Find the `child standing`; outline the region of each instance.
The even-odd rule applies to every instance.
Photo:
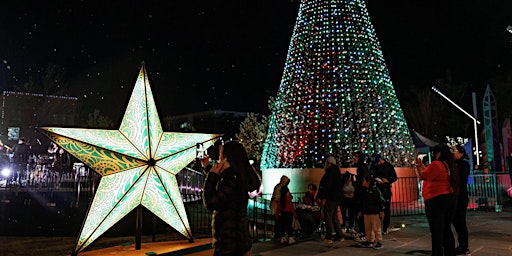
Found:
[[[364,215],[365,230],[367,241],[361,244],[365,247],[372,247],[375,249],[379,249],[383,248],[382,241],[381,224],[381,220],[384,216],[384,206],[383,202],[384,200],[381,194],[370,177],[364,176],[362,182],[363,192],[359,201],[359,208],[360,210],[357,217],[360,218]]]
[[[286,243],[291,244],[295,243],[294,235],[294,231],[292,226],[293,220],[297,218],[297,214],[292,201],[293,197],[290,192],[288,187],[286,185],[281,187],[280,192],[280,201],[277,207],[276,214],[276,218],[278,218],[280,225],[280,229],[281,229],[279,233],[282,234],[281,243]]]

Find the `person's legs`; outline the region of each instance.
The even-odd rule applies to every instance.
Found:
[[[375,235],[373,231],[372,222],[372,217],[375,215],[371,214],[366,214],[362,217],[364,217],[365,230],[367,242],[372,243],[376,242],[375,241]]]
[[[384,207],[385,207],[384,211],[383,228],[382,226],[383,232],[387,232],[388,229],[390,224],[390,216],[391,212],[390,207],[390,199],[391,198],[387,199],[386,200],[384,203]]]
[[[347,199],[343,199],[340,205],[340,208],[343,219],[343,225],[346,228],[350,228],[349,217],[347,212],[348,208],[348,204]]]
[[[326,232],[325,237],[328,241],[332,239],[332,232],[335,231],[338,236],[341,237],[340,230],[340,225],[337,214],[338,207],[339,203],[335,201],[331,200],[326,200],[325,207],[324,205],[325,213],[324,218],[325,216]]]
[[[292,226],[293,219],[293,215],[291,212],[283,211],[281,213],[281,221],[280,221],[282,226],[283,236],[287,235],[290,237],[294,235],[293,229]]]
[[[362,216],[357,220],[358,232],[364,236],[365,236],[365,229],[364,214],[362,215],[364,216]]]
[[[274,238],[278,239],[284,236],[284,232],[282,230],[280,221],[280,217],[276,218],[275,217],[274,232]]]
[[[453,225],[457,234],[458,239],[458,244],[457,248],[462,252],[466,252],[469,248],[468,241],[468,233],[466,221],[467,206],[469,201],[467,197],[462,198],[458,198],[457,205],[453,221]]]
[[[443,243],[444,255],[455,255],[455,242],[451,226],[454,217],[454,213],[457,206],[457,198],[452,194],[446,196],[444,206],[445,212],[444,216],[444,220]]]
[[[355,200],[352,198],[346,200],[348,216],[348,220],[347,227],[351,228],[355,228],[355,222],[356,216],[355,207]]]
[[[343,223],[343,219],[342,218],[340,209],[339,204],[339,202],[335,202],[337,203],[337,205],[333,221],[333,228],[336,234],[337,238],[341,238],[343,235],[341,232],[341,223]]]
[[[332,221],[335,214],[336,206],[329,204],[329,200],[327,200],[324,206],[324,217],[326,232],[325,237],[327,240],[331,240],[332,237],[333,225]]]
[[[371,224],[372,233],[374,233],[375,239],[374,243],[375,242],[382,243],[382,235],[381,226],[381,222],[380,218],[378,214],[374,214],[370,216],[370,220]]]
[[[443,242],[444,222],[443,224],[444,218],[444,212],[443,208],[442,201],[438,196],[425,201],[425,213],[429,224],[429,228],[431,233],[431,240],[432,256],[443,256]]]

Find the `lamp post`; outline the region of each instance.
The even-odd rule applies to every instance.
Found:
[[[478,134],[477,124],[481,123],[474,117],[467,112],[446,96],[442,93],[441,93],[439,89],[434,86],[432,86],[432,90],[440,95],[470,118],[473,120],[474,128],[475,143],[476,159],[477,166],[480,165],[479,157]],[[512,26],[509,26],[511,30],[512,30]]]

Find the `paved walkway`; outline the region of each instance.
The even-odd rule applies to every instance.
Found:
[[[392,217],[392,225],[397,226],[404,224],[405,227],[397,231],[384,235],[383,248],[379,250],[371,248],[361,248],[357,242],[347,239],[333,247],[324,245],[318,240],[301,241],[296,244],[290,245],[282,245],[274,241],[253,244],[253,256],[273,255],[286,256],[317,255],[327,256],[334,255],[430,255],[431,245],[430,235],[425,215],[420,216]],[[487,256],[502,255],[512,255],[512,213],[511,209],[504,209],[504,212],[498,213],[492,212],[470,211],[467,218],[468,224],[470,244],[470,249],[473,255],[483,255]]]
[[[379,250],[371,248],[363,248],[355,241],[348,239],[333,246],[327,246],[319,239],[299,240],[295,245],[283,245],[276,241],[261,242],[253,244],[253,256],[303,256],[319,255],[323,256],[346,255],[382,255],[386,256],[401,255],[430,255],[431,244],[428,224],[424,215],[416,216],[392,217],[392,227],[404,227],[397,231],[384,235],[383,248]],[[469,232],[470,248],[473,256],[507,256],[512,255],[512,207],[508,206],[500,213],[493,212],[469,211],[467,219]],[[169,255],[210,256],[214,254],[212,249],[203,249],[194,253],[174,252],[164,252],[171,247],[176,247],[173,243],[180,243],[186,246],[186,241],[168,242],[143,244],[143,250],[135,251],[132,247],[121,249],[114,247],[79,254],[81,255],[147,255],[148,250],[155,252],[159,255]],[[207,248],[211,239],[201,239],[196,245],[201,244]]]

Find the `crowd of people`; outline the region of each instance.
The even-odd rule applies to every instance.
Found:
[[[361,247],[368,247],[376,249],[382,248],[382,235],[389,232],[391,198],[392,196],[391,184],[398,180],[394,167],[378,154],[374,154],[370,157],[358,151],[353,153],[353,163],[356,168],[356,172],[352,173],[339,167],[335,157],[330,156],[325,159],[324,173],[318,185],[314,184],[308,184],[307,191],[301,199],[300,203],[293,207],[288,187],[291,178],[283,175],[274,190],[270,204],[270,210],[274,213],[276,222],[275,235],[283,244],[294,244],[297,234],[304,238],[313,236],[320,232],[323,238],[322,242],[328,245],[344,240],[346,235],[361,243]],[[292,218],[297,218],[299,226],[294,227]]]
[[[46,152],[40,150],[41,146],[39,140],[36,147],[31,144],[24,138],[19,138],[16,144],[10,146],[0,141],[0,162],[2,170],[1,181],[1,186],[28,186],[49,184],[51,183],[57,186],[68,174],[74,173],[80,175],[80,170],[71,169],[73,159],[69,154],[52,142],[51,141]]]
[[[336,241],[343,241],[346,236],[351,237],[363,247],[378,249],[383,248],[383,236],[390,232],[390,211],[392,195],[392,184],[398,180],[394,166],[377,153],[368,156],[358,151],[353,153],[353,163],[356,168],[355,174],[343,170],[338,166],[335,157],[330,156],[325,159],[324,173],[318,184],[310,183],[299,204],[295,203],[289,187],[291,179],[284,174],[275,186],[270,202],[270,208],[275,218],[275,237],[283,244],[295,244],[297,237],[306,238],[320,233],[323,237],[321,241],[330,246]],[[251,165],[244,147],[239,142],[231,141],[220,146],[218,162],[212,165],[207,154],[200,161],[207,174],[204,185],[203,199],[205,207],[212,211],[212,231],[214,256],[244,256],[251,255],[252,244],[249,232],[249,222],[246,209],[248,205],[249,193],[261,187],[261,180]],[[465,220],[468,197],[466,188],[470,165],[464,160],[468,157],[463,147],[457,146],[437,145],[432,152],[435,159],[427,166],[416,156],[416,173],[419,179],[423,181],[422,194],[425,204],[425,211],[432,238],[432,255],[469,255],[468,234]],[[451,229],[452,225],[457,233],[457,246]]]
[[[383,236],[398,229],[390,227],[391,217],[392,184],[398,180],[394,166],[380,154],[376,153],[369,156],[358,151],[353,153],[353,165],[357,168],[354,174],[337,166],[335,157],[330,156],[325,159],[324,174],[318,184],[308,184],[307,191],[298,203],[292,204],[292,195],[288,188],[291,179],[284,174],[274,189],[270,204],[270,208],[276,219],[275,236],[282,244],[294,244],[297,237],[306,238],[319,234],[323,237],[322,242],[331,245],[337,241],[343,241],[345,237],[349,237],[360,243],[361,247],[379,249],[383,248]],[[418,178],[423,181],[422,194],[425,201],[425,210],[432,237],[432,255],[469,255],[468,234],[466,222],[466,212],[468,201],[467,182],[469,171],[468,157],[463,147],[457,145],[452,148],[446,145],[439,145],[433,148],[434,161],[427,166],[420,159],[416,160]],[[457,242],[451,230],[452,224],[457,234]],[[294,225],[296,218],[300,226]]]

